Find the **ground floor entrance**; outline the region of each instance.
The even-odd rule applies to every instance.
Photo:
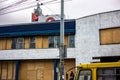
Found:
[[[0,61],[0,80],[59,80],[59,60],[57,59],[52,59],[48,60],[26,60],[10,61]],[[64,63],[65,67],[65,73],[71,68],[75,66],[75,59],[66,59]],[[70,72],[68,72],[68,80],[69,80],[70,76],[70,74],[69,76]],[[73,69],[72,71],[74,72],[75,70]],[[65,80],[66,80],[66,74],[65,76]]]

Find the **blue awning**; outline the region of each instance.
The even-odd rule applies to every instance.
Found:
[[[41,23],[34,23],[28,24],[14,25],[4,26],[0,27],[0,38],[7,37],[11,37],[26,36],[41,35],[60,35],[60,21],[53,21],[55,22]],[[65,20],[65,34],[75,34],[75,20]]]

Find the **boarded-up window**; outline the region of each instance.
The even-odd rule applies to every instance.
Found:
[[[35,48],[36,46],[36,38],[34,37],[30,37],[30,48]]]
[[[42,48],[43,39],[42,36],[36,36],[36,48]]]
[[[0,61],[0,80],[15,80],[15,74],[16,70],[15,61]]]
[[[48,48],[48,36],[43,36],[43,48]]]
[[[120,28],[112,28],[110,29],[101,29],[100,32],[100,44],[113,44],[118,43],[116,44],[120,43]]]

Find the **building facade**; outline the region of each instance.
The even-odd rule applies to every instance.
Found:
[[[75,44],[75,52],[77,56],[76,57],[76,65],[80,63],[86,63],[93,62],[92,58],[94,57],[103,56],[120,56],[120,26],[120,10],[116,10],[118,11],[113,11],[109,12],[101,13],[77,19],[76,22],[76,27]]]
[[[2,79],[8,80],[6,79],[15,80],[57,80],[59,79],[59,71],[58,73],[59,67],[59,51],[60,33],[60,21],[53,21],[55,22],[43,23],[37,23],[27,24],[15,25],[11,25],[1,26],[0,29],[0,52],[0,71],[1,69],[0,79]],[[65,71],[69,70],[70,68],[75,66],[75,58],[74,54],[75,48],[75,20],[66,20],[65,23],[65,44],[68,48],[68,54],[66,58],[65,59]]]
[[[60,23],[59,21],[55,21],[53,22],[43,23],[39,23],[25,24],[17,25],[1,26],[0,29],[0,59],[0,71],[1,69],[0,75],[0,79],[4,79],[29,80],[59,80],[59,71],[58,73],[59,65],[59,41],[60,27]],[[118,10],[116,11],[106,12],[84,17],[74,20],[65,20],[65,37],[64,42],[67,47],[67,57],[65,57],[65,73],[71,68],[78,65],[80,63],[88,63],[93,62],[92,58],[94,57],[103,56],[120,56],[120,11]],[[69,74],[68,76],[68,80],[70,78]],[[66,80],[66,76],[65,74],[65,78]],[[75,71],[74,68],[73,71]],[[70,73],[69,71],[68,74]]]

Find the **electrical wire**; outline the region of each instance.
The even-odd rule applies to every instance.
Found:
[[[0,11],[12,8],[12,9],[17,7],[17,6],[21,7],[19,6],[25,6],[26,2],[25,4],[24,2],[29,0],[22,0],[20,1],[15,3],[1,9],[0,10]],[[54,1],[58,1],[56,0],[50,0],[52,1],[44,2],[44,4],[50,3]],[[35,3],[35,2],[35,1],[28,4],[28,3],[27,1],[27,5]],[[43,1],[44,1],[45,0],[43,0]],[[42,4],[41,3],[41,5],[42,5]]]
[[[29,5],[30,7],[31,4],[34,5],[32,4],[36,5],[36,3],[34,2],[28,2],[30,3],[26,2],[24,2],[22,3],[17,5],[6,9],[4,10],[3,11],[3,12],[7,10],[7,11],[12,10],[21,9],[19,8],[25,7]]]
[[[43,7],[45,7],[49,10],[54,14],[55,12],[46,6]],[[60,16],[57,16],[57,19],[60,19]]]
[[[35,4],[33,5],[27,6],[16,10],[5,12],[1,12],[0,15],[2,15],[15,12],[23,10],[34,7],[37,5]],[[52,1],[54,5],[55,1],[58,1],[59,0],[53,0],[39,4],[41,5],[52,4]],[[29,0],[22,0],[14,4],[14,6],[18,4],[19,6],[19,3],[22,3]],[[65,0],[68,1],[72,1],[70,0]],[[48,9],[51,10],[53,12],[50,8]],[[56,2],[58,3],[60,2]],[[8,6],[8,8],[9,8],[9,7]],[[7,9],[7,8],[6,7],[6,9]],[[12,7],[12,9],[13,9],[13,8]]]
[[[19,1],[15,3],[8,6],[1,9],[0,10],[1,11],[7,9],[7,8],[15,6],[24,2],[28,0],[22,0],[20,1]]]
[[[23,8],[11,11],[0,13],[0,15],[2,15],[15,12],[23,10],[37,6],[35,5],[31,5],[33,6],[28,6]]]
[[[15,3],[14,5],[4,8],[6,9],[1,10],[1,13],[3,11],[4,13],[4,11],[12,9],[12,10],[18,8],[19,9],[21,7],[26,6],[30,6],[30,5],[35,3],[36,5],[36,1],[34,0],[35,1],[30,0],[29,2],[29,0],[26,0],[26,1],[16,5]],[[30,1],[31,1],[32,1],[31,3]]]
[[[35,5],[37,4],[33,5],[22,8],[16,10],[5,12],[2,13],[1,11],[0,15],[2,15],[10,13],[19,11],[23,10],[37,6]],[[44,3],[44,5],[49,3],[52,2],[57,1],[58,0],[51,0],[51,1],[40,4],[43,5]],[[16,5],[16,4],[15,3],[15,5]]]
[[[0,4],[1,3],[8,1],[9,0],[0,0]]]

